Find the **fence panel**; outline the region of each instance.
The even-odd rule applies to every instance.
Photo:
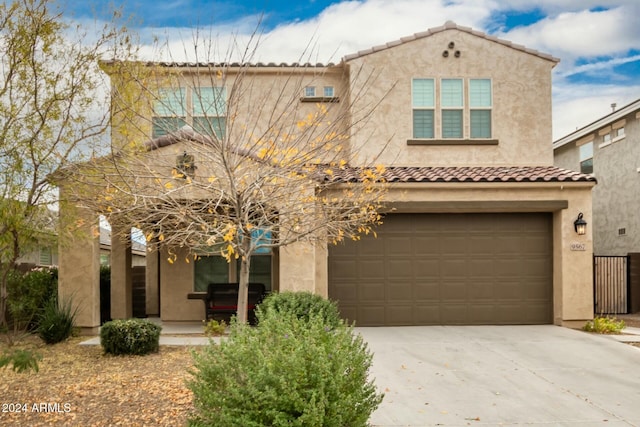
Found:
[[[596,314],[628,314],[628,256],[594,256],[594,305]]]

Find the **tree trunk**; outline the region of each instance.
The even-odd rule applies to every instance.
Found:
[[[239,287],[237,307],[237,319],[238,323],[247,323],[248,317],[248,295],[249,273],[251,256],[245,256],[241,258],[239,281]]]
[[[7,318],[8,298],[8,281],[10,272],[14,270],[20,253],[20,243],[19,243],[17,231],[13,230],[11,231],[13,247],[10,260],[5,264],[0,265],[0,270],[2,273],[2,277],[0,280],[0,326],[8,326]]]

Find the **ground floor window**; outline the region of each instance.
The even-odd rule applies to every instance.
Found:
[[[212,255],[208,256],[201,256],[195,261],[194,268],[194,292],[206,292],[209,283],[230,283],[237,282],[239,278],[240,268],[240,261],[234,259],[229,263],[224,257],[217,255]],[[252,256],[250,270],[250,282],[263,283],[267,291],[272,289],[272,266],[273,258],[271,254],[261,254]]]

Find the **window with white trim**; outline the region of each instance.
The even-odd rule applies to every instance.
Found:
[[[222,137],[225,131],[226,117],[226,90],[222,87],[197,87],[193,88],[162,88],[158,90],[158,94],[153,106],[152,129],[152,137],[156,138],[178,130],[186,125],[191,125],[195,131],[207,135]]]
[[[323,96],[329,98],[334,97],[334,87],[332,86],[325,86],[324,89]]]
[[[316,91],[314,86],[308,86],[304,88],[304,97],[315,97],[316,95]]]
[[[469,79],[469,86],[470,123],[470,138],[491,138],[492,100],[491,79]]]
[[[226,107],[226,90],[222,87],[201,87],[193,89],[192,97],[193,109],[193,130],[204,135],[216,135],[219,139],[224,135],[225,131]]]
[[[480,79],[444,78],[439,80],[428,78],[413,78],[412,83],[412,104],[413,138],[422,139],[492,139],[492,85],[490,79]],[[469,122],[469,126],[465,128],[465,122]]]
[[[158,96],[154,103],[154,115],[152,118],[152,137],[155,138],[177,130],[186,125],[186,88],[161,88],[158,92]]]
[[[580,165],[580,169],[581,173],[589,174],[593,174],[593,141],[587,143],[580,146],[579,149]]]
[[[434,138],[435,95],[435,88],[434,79],[413,79],[412,86],[413,123],[413,138]]]

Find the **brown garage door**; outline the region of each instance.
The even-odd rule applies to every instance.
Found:
[[[502,214],[390,214],[377,230],[378,238],[367,236],[356,242],[351,241],[329,248],[329,297],[337,301],[343,316],[361,326],[394,325],[512,324],[543,324],[552,322],[552,219],[549,213]]]

